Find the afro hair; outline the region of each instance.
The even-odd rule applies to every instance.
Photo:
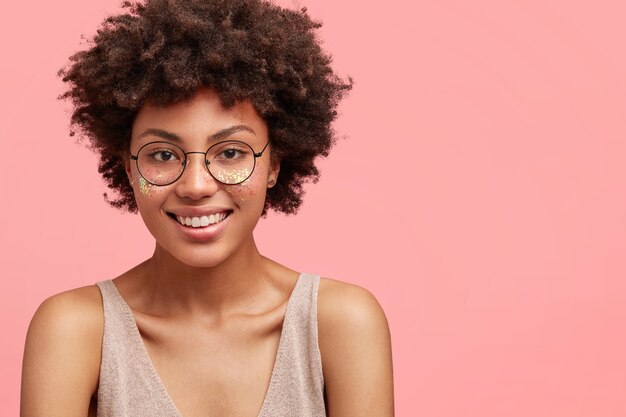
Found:
[[[352,86],[352,79],[343,80],[330,69],[331,57],[323,51],[314,31],[322,25],[310,18],[304,9],[295,12],[261,0],[147,0],[143,2],[123,2],[123,13],[106,18],[86,49],[71,56],[70,63],[58,73],[69,88],[59,97],[72,102],[71,135],[79,133],[99,155],[99,169],[108,187],[116,192],[117,198],[104,197],[115,207],[133,212],[138,210],[124,166],[129,150],[132,124],[140,108],[147,100],[160,106],[191,99],[200,88],[212,88],[217,91],[224,106],[229,107],[240,101],[249,100],[267,124],[274,155],[281,161],[280,175],[275,186],[268,190],[264,211],[271,209],[288,214],[295,213],[301,204],[304,181],[316,182],[320,174],[314,162],[318,156],[327,156],[336,139],[331,124],[337,115],[337,103]]]

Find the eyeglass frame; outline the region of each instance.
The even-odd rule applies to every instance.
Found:
[[[140,147],[136,154],[137,155],[130,154],[130,158],[136,162],[136,166],[138,171],[144,180],[150,184],[156,186],[167,186],[173,184],[181,178],[185,170],[189,159],[188,159],[187,155],[192,154],[204,154],[204,165],[211,177],[221,184],[228,185],[237,185],[242,183],[251,177],[256,167],[256,162],[257,158],[261,157],[266,149],[270,142],[269,139],[260,152],[255,152],[251,145],[245,142],[237,140],[224,140],[216,143],[210,146],[205,152],[195,151],[187,152],[179,146],[171,142],[165,141],[155,141],[149,142]],[[183,167],[179,175],[171,182],[164,184],[157,184],[152,182],[143,176],[139,167],[138,157],[142,149],[149,145],[155,144],[156,143],[163,143],[174,146],[181,150],[185,158],[182,162]],[[244,145],[251,149],[254,163],[249,175],[244,179],[236,183],[225,183],[215,177],[209,168],[210,163],[207,156],[210,150],[215,147],[225,143],[236,143]]]

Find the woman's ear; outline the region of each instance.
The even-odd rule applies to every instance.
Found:
[[[268,177],[267,188],[271,188],[276,184],[280,169],[280,160],[276,158],[272,157],[271,157],[269,173],[268,172]]]
[[[124,155],[123,156],[119,156],[123,159],[124,163],[125,171],[128,179],[132,187],[134,185],[134,181],[132,176],[131,163],[130,159],[128,156]]]

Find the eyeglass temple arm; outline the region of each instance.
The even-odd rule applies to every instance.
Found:
[[[263,153],[269,144],[270,142],[268,139],[268,141],[265,145],[261,151],[253,154],[255,158],[260,157],[261,157]]]

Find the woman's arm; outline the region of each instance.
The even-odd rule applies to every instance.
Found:
[[[364,289],[356,286],[324,278],[320,284],[318,299],[318,318],[319,342],[322,358],[329,417],[390,417],[394,416],[392,360],[390,336],[387,321],[383,311],[374,296]]]
[[[91,286],[77,289],[51,297],[43,302],[32,319],[26,339],[22,375],[21,398],[21,417],[87,417],[91,398],[96,389],[98,383],[103,325],[102,303],[97,287]]]

